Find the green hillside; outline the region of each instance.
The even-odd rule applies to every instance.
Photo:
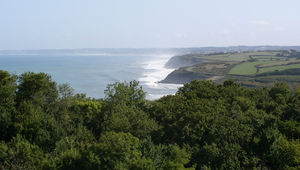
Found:
[[[293,69],[300,69],[300,52],[293,50],[288,51],[268,51],[246,52],[215,53],[209,54],[191,54],[180,56],[176,56],[178,63],[175,64],[180,67],[180,62],[184,63],[187,60],[192,61],[189,59],[197,60],[193,65],[191,61],[187,66],[177,68],[177,70],[168,75],[165,80],[160,81],[164,83],[187,83],[194,79],[207,80],[211,80],[222,83],[224,81],[228,79],[233,79],[247,86],[255,87],[262,86],[272,86],[276,82],[286,82],[292,87],[296,87],[297,83],[291,79],[284,78],[291,75],[298,79],[296,76],[300,76],[297,72],[293,72]],[[263,79],[261,75],[259,78],[257,76],[262,73],[266,73],[267,72],[274,72],[270,78],[267,74]],[[278,71],[286,71],[278,74]]]

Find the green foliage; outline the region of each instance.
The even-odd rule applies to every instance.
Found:
[[[218,95],[220,95],[217,90],[217,86],[211,81],[203,81],[193,80],[191,83],[187,84],[186,84],[177,91],[178,95],[182,95],[188,98],[188,99],[197,98],[216,98],[214,99],[221,97]]]
[[[283,136],[280,136],[280,137],[276,139],[270,149],[271,149],[270,157],[272,160],[273,165],[272,163],[273,168],[284,169],[286,169],[292,167],[298,166],[299,169],[300,165],[300,142],[299,140],[293,141],[295,140],[289,141]]]
[[[21,134],[29,141],[47,150],[52,149],[53,149],[53,146],[58,138],[59,138],[59,134],[57,132],[57,126],[53,115],[45,113],[40,107],[33,104],[29,101],[25,101],[20,104],[19,108],[18,113],[15,117],[15,123],[14,125],[17,130],[17,133]]]
[[[185,164],[189,163],[189,162],[191,155],[183,148],[178,147],[180,146],[174,145],[156,145],[148,138],[142,141],[141,142],[141,147],[143,155],[143,156],[152,161],[152,167],[155,169],[194,169],[193,167],[191,168],[185,168]]]
[[[128,106],[140,106],[144,104],[145,100],[145,92],[143,91],[141,86],[139,86],[139,82],[135,81],[132,81],[128,83],[127,82],[121,83],[117,82],[113,84],[108,85],[106,91],[105,89],[106,100],[112,104],[124,104]]]
[[[59,94],[62,99],[67,99],[73,96],[74,92],[74,90],[71,86],[70,88],[70,85],[65,83],[66,84],[62,84],[58,86],[58,90]]]
[[[142,87],[140,87],[136,81],[133,81],[129,83],[116,83],[108,86],[106,91],[107,99],[106,97],[107,104],[104,113],[103,129],[106,131],[129,132],[135,136],[140,138],[144,138],[149,135],[154,131],[158,129],[158,126],[155,120],[151,119],[148,114],[144,111],[145,107],[145,92],[142,91]]]
[[[43,152],[38,146],[32,144],[21,136],[17,134],[17,136],[13,138],[10,144],[6,145],[1,144],[1,159],[0,168],[7,169],[27,169],[38,168],[42,168],[43,165],[47,163],[47,161]]]
[[[56,82],[55,82],[51,80],[51,76],[44,73],[38,73],[26,72],[28,73],[23,73],[19,78],[19,84],[17,94],[17,103],[19,104],[23,101],[31,101],[35,104],[40,106],[46,110],[47,111],[53,107],[53,103],[57,100],[58,96],[58,91],[56,87]]]
[[[281,132],[283,134],[291,138],[296,139],[300,139],[300,123],[296,121],[280,121],[279,124],[279,129]]]
[[[18,77],[0,70],[0,169],[147,169],[151,170],[156,169],[300,169],[300,94],[299,89],[291,90],[286,84],[278,83],[273,88],[252,89],[243,87],[232,80],[228,80],[218,85],[210,81],[194,81],[181,87],[175,95],[168,95],[154,101],[146,101],[145,93],[136,81],[112,84],[107,87],[105,99],[96,99],[88,98],[83,94],[74,94],[72,88],[66,84],[59,85],[57,90],[56,83],[52,81],[50,76],[44,73],[25,73]]]
[[[54,154],[54,160],[55,164],[58,169],[99,169],[100,165],[100,160],[98,156],[92,151],[92,145],[95,141],[93,134],[83,127],[78,127],[78,128],[74,134],[75,135],[65,137],[60,140],[56,143],[56,146]]]
[[[103,118],[104,116],[102,112],[103,103],[100,99],[100,101],[92,100],[76,100],[73,104],[69,109],[74,115],[72,116],[74,117],[73,119],[77,120],[80,122],[93,132],[97,136],[101,134],[102,128]]]
[[[103,129],[106,131],[127,132],[129,132],[135,136],[140,138],[144,138],[148,136],[154,131],[158,129],[158,126],[155,120],[149,118],[149,116],[143,111],[139,109],[137,109],[133,107],[129,107],[122,105],[115,105],[111,111],[105,113],[103,124]]]
[[[138,163],[139,163],[139,159],[143,158],[142,157],[142,153],[139,149],[140,142],[139,139],[133,136],[129,133],[125,133],[121,132],[120,133],[112,132],[107,132],[102,135],[99,140],[99,143],[95,144],[94,149],[95,150],[97,154],[101,155],[101,165],[102,169],[128,169]]]
[[[161,129],[154,138],[155,142],[176,143],[182,146],[188,146],[192,153],[190,165],[197,164],[197,168],[206,167],[210,167],[214,169],[238,169],[248,167],[271,166],[272,164],[269,158],[270,149],[273,144],[280,133],[278,125],[278,121],[288,109],[288,104],[291,99],[291,90],[284,84],[278,84],[269,90],[264,89],[260,90],[245,89],[231,80],[230,80],[219,86],[207,81],[193,81],[189,84],[185,84],[178,92],[175,96],[166,96],[153,103],[153,107],[150,112],[161,125]],[[291,128],[287,128],[285,123],[283,123],[282,132],[289,135],[294,138],[297,138],[296,124]]]
[[[12,128],[13,121],[12,120],[13,115],[15,112],[15,106],[14,108],[15,102],[15,92],[17,87],[16,84],[17,77],[13,75],[10,75],[8,72],[0,70],[0,140],[10,140],[12,133],[13,133]]]

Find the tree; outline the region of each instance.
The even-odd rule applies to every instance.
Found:
[[[131,107],[125,105],[119,104],[118,105],[114,105],[112,110],[109,111],[104,113],[104,118],[102,126],[104,131],[126,132],[129,132],[135,136],[135,137],[144,138],[151,135],[151,133],[158,129],[158,126],[156,121],[150,118],[148,114],[142,110],[131,106]]]
[[[110,84],[105,92],[107,98],[101,99],[88,98],[83,94],[73,94],[72,88],[66,84],[56,87],[56,83],[46,73],[25,73],[21,75],[17,86],[17,77],[4,71],[0,71],[0,169],[166,169],[300,169],[300,145],[299,141],[300,133],[300,93],[299,89],[292,91],[287,85],[280,83],[271,88],[252,89],[244,87],[232,80],[228,80],[221,84],[216,84],[211,81],[202,81],[196,80],[184,85],[175,95],[169,95],[153,101],[146,101],[145,93],[136,81]]]
[[[177,145],[156,145],[152,142],[150,138],[148,138],[141,141],[141,147],[142,153],[145,158],[149,160],[151,160],[153,169],[169,169],[171,170],[176,169],[180,170],[185,169],[194,169],[193,167],[189,168],[184,167],[190,160],[191,155],[183,148],[181,148]]]
[[[44,154],[42,150],[37,146],[31,143],[25,139],[20,135],[15,136],[17,137],[12,138],[11,142],[7,145],[0,144],[0,151],[1,155],[0,162],[0,168],[7,169],[42,169],[43,165],[48,163],[48,160],[46,159]]]
[[[99,137],[100,134],[101,136],[102,130],[104,116],[103,109],[104,102],[101,100],[87,100],[89,99],[79,100],[77,99],[70,108],[71,114],[73,114],[73,120],[70,121],[72,121],[76,120],[84,125],[90,130],[94,133],[95,136]]]
[[[23,101],[32,101],[32,103],[41,107],[46,111],[49,111],[53,109],[52,105],[57,101],[58,97],[58,91],[56,86],[56,82],[52,81],[51,76],[47,74],[43,73],[39,73],[27,72],[28,73],[23,73],[19,78],[19,84],[17,94],[17,104],[19,104]]]
[[[295,140],[289,141],[283,136],[280,136],[280,137],[276,139],[270,149],[271,149],[270,157],[272,162],[271,166],[272,165],[275,168],[282,169],[295,168],[299,168],[300,166],[300,144],[299,140],[293,141]]]
[[[112,132],[107,132],[100,136],[99,143],[95,144],[94,148],[95,154],[96,152],[99,156],[101,161],[101,169],[112,169],[110,170],[119,169],[128,169],[131,167],[135,166],[142,157],[142,153],[139,149],[140,143],[139,139],[133,136],[129,133],[125,133],[121,132],[120,133]]]
[[[77,170],[86,169],[100,169],[101,164],[99,156],[95,153],[94,152],[93,148],[92,148],[95,141],[96,141],[92,133],[82,125],[79,125],[74,131],[74,133],[69,136],[66,136],[57,141],[55,151],[53,152],[52,159],[53,159],[55,163],[55,167],[50,167],[47,169],[60,169],[64,170],[67,169],[74,170],[79,169]]]
[[[183,95],[189,99],[197,97],[200,98],[216,98],[220,97],[217,90],[217,86],[211,81],[198,80],[194,80],[187,84],[186,84],[178,90],[177,94],[182,95]]]
[[[2,71],[0,70],[0,119],[0,140],[6,140],[6,141],[10,140],[10,139],[13,134],[12,125],[13,121],[12,119],[15,112],[15,101],[16,82],[17,78],[15,75],[11,75],[6,71]]]
[[[74,94],[74,90],[69,84],[65,83],[64,84],[60,84],[58,87],[58,91],[61,98],[64,99],[71,98]]]
[[[122,83],[117,82],[108,86],[105,92],[106,96],[106,108],[104,108],[104,116],[103,127],[104,131],[129,132],[135,136],[140,138],[144,138],[150,135],[154,131],[158,129],[158,126],[155,120],[151,119],[148,114],[144,111],[145,109],[145,93],[139,85],[138,81],[133,81],[129,83],[126,82]]]
[[[141,107],[145,102],[145,94],[147,94],[143,91],[141,86],[139,86],[139,82],[137,81],[132,81],[128,83],[126,82],[123,83],[117,82],[113,84],[108,85],[106,91],[105,89],[105,93],[106,97],[105,100],[112,104],[110,105],[123,103],[126,105]]]
[[[50,151],[55,148],[54,147],[55,142],[60,138],[59,134],[58,132],[60,127],[56,124],[56,121],[53,114],[48,114],[43,111],[40,107],[35,105],[30,101],[25,101],[20,104],[19,109],[15,117],[15,120],[14,125],[16,129],[17,133],[21,134],[30,142],[35,144],[44,149],[48,151]]]

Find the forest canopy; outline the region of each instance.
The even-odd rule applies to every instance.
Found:
[[[0,71],[0,169],[300,169],[300,87],[292,91],[285,83],[277,83],[271,88],[246,88],[230,79],[221,84],[216,84],[211,81],[195,80],[182,86],[175,95],[169,95],[153,101],[146,100],[144,91],[137,81],[127,82],[118,82],[108,85],[105,91],[106,98],[100,99],[89,98],[84,94],[74,94],[74,90],[67,84],[58,85],[48,74],[27,72],[19,76],[11,74],[6,71]]]

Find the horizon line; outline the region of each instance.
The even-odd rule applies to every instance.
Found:
[[[210,48],[221,48],[240,47],[300,47],[300,45],[230,45],[226,46],[207,46],[181,47],[105,47],[107,48],[99,47],[92,47],[74,48],[38,48],[34,49],[30,48],[26,49],[0,49],[0,51],[28,51],[47,50],[87,50],[108,49],[106,50],[115,49],[155,49],[185,49]]]

